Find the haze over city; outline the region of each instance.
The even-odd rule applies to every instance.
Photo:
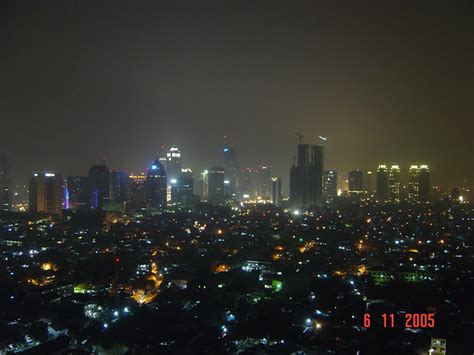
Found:
[[[3,134],[0,151],[9,153],[13,161],[15,176],[24,183],[33,170],[55,170],[70,175],[83,175],[90,166],[106,157],[109,168],[143,172],[163,146],[178,145],[183,153],[183,164],[197,172],[222,162],[222,143],[224,134],[239,154],[241,167],[272,165],[275,174],[282,177],[285,192],[288,185],[288,175],[297,142],[294,132],[302,132],[306,143],[315,143],[317,135],[327,136],[325,168],[337,170],[344,177],[350,169],[374,170],[379,163],[400,164],[406,171],[410,164],[428,163],[431,168],[433,183],[450,189],[466,181],[472,186],[473,170],[472,118],[474,114],[474,60],[472,6],[471,1],[427,1],[407,2],[377,1],[348,2],[278,1],[206,1],[183,3],[167,1],[144,1],[133,3],[122,1],[80,2],[44,1],[40,2],[6,1],[1,15],[5,53],[0,59],[2,81],[0,96]]]

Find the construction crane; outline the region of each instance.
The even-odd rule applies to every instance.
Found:
[[[295,133],[299,138],[299,144],[303,143],[302,142],[302,138],[304,137],[302,134],[298,133],[295,132]]]

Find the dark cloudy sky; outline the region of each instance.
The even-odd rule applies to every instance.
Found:
[[[325,168],[337,169],[343,176],[352,168],[370,169],[381,163],[399,163],[404,169],[412,162],[428,162],[431,166],[434,183],[452,187],[463,178],[473,178],[474,58],[474,4],[473,0],[457,1],[328,1],[257,1],[116,0],[44,1],[3,1],[1,6],[0,103],[1,132],[0,150],[12,156],[17,177],[24,178],[33,170],[53,169],[68,175],[86,174],[88,167],[105,155],[109,168],[140,172],[151,161],[161,145],[178,144],[182,149],[184,164],[197,170],[222,162],[222,136],[226,134],[240,155],[241,167],[270,163],[286,183],[297,139],[293,132],[302,132],[309,144],[320,134],[328,137]]]

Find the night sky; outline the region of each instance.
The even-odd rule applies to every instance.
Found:
[[[374,169],[378,163],[399,163],[405,171],[411,163],[430,163],[433,184],[451,187],[468,177],[471,187],[474,173],[474,1],[277,1],[136,1],[2,1],[0,8],[1,69],[0,82],[1,152],[7,152],[12,157],[17,180],[22,181],[34,170],[56,170],[68,175],[86,175],[89,166],[106,157],[108,168],[142,172],[163,145],[177,144],[183,153],[183,165],[198,170],[223,163],[222,144],[224,134],[239,153],[241,168],[270,163],[287,186],[289,170],[298,140],[293,132],[302,132],[306,143],[314,143],[318,135],[328,136],[325,169],[334,169],[344,176],[352,168]]]

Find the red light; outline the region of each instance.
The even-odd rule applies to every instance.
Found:
[[[116,263],[119,263],[120,262],[120,258],[118,257],[116,257],[115,260]]]

